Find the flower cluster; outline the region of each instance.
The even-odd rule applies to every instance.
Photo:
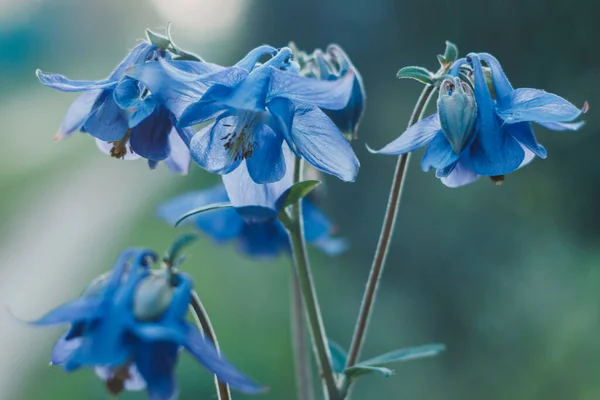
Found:
[[[222,381],[239,390],[250,393],[259,393],[263,389],[232,366],[216,349],[213,344],[195,327],[186,321],[186,316],[193,292],[191,277],[183,273],[178,273],[166,267],[159,270],[152,269],[150,263],[157,260],[157,254],[149,250],[131,249],[122,253],[116,262],[112,271],[95,279],[79,298],[59,307],[32,323],[38,325],[70,324],[70,328],[58,341],[54,347],[51,358],[52,364],[61,365],[67,372],[83,367],[93,367],[100,378],[105,380],[108,391],[115,395],[124,390],[147,390],[150,399],[164,400],[173,399],[177,391],[174,379],[174,371],[180,349],[184,349]]]
[[[525,88],[514,89],[505,74],[498,60],[488,53],[470,53],[467,57],[457,60],[452,66],[449,77],[442,82],[437,103],[438,112],[413,125],[397,139],[376,153],[391,155],[407,154],[421,147],[428,146],[421,163],[424,172],[435,168],[436,175],[446,186],[455,187],[473,182],[480,176],[487,176],[497,182],[503,181],[505,175],[518,169],[532,161],[534,157],[546,158],[547,153],[544,147],[538,143],[531,126],[532,122],[554,131],[578,130],[584,122],[572,122],[588,109],[587,102],[581,110],[561,97],[541,90]],[[489,71],[491,81],[490,85],[485,75]],[[482,65],[483,61],[487,64],[487,72]]]

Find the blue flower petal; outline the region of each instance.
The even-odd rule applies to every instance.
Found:
[[[499,101],[497,109],[498,116],[506,123],[511,124],[526,121],[541,123],[558,122],[569,122],[574,120],[587,111],[587,102],[581,110],[560,96],[540,90],[525,88],[519,88],[510,93],[509,95]]]
[[[374,153],[388,155],[398,155],[412,152],[430,143],[437,134],[441,132],[441,126],[438,114],[436,113],[411,126],[398,138],[387,145],[380,150],[376,151],[370,150]]]
[[[113,94],[116,102],[122,109],[126,110],[137,106],[140,99],[142,93],[140,88],[140,84],[138,81],[128,77],[123,78],[115,88]]]
[[[178,119],[177,126],[182,127],[188,127],[208,121],[218,117],[221,114],[229,109],[213,98],[213,93],[216,98],[226,97],[230,93],[232,89],[221,85],[217,85],[208,89],[205,95],[200,100],[193,103],[183,110]]]
[[[360,164],[349,143],[331,120],[316,106],[294,103],[295,107],[290,136],[292,142],[304,159],[316,168],[339,178],[344,181],[353,182],[356,178]]]
[[[288,236],[285,230],[277,220],[260,223],[254,223],[244,224],[242,231],[238,239],[237,244],[239,251],[256,259],[265,260],[271,260],[277,257],[279,253],[289,248],[289,241]]]
[[[257,63],[262,56],[269,54],[274,55],[277,51],[277,49],[271,46],[267,45],[262,45],[252,50],[241,60],[234,65],[236,66],[250,71],[255,68]]]
[[[166,159],[170,154],[171,150],[169,140],[169,135],[172,129],[169,111],[163,107],[158,107],[152,114],[136,126],[131,129],[130,143],[133,151],[139,155],[147,159],[157,161]]]
[[[96,138],[106,142],[110,142],[120,140],[125,134],[129,128],[127,115],[117,104],[110,91],[104,91],[97,99],[89,116],[82,126],[86,132]]]
[[[475,137],[471,145],[462,153],[461,162],[467,168],[480,175],[493,176],[507,174],[517,169],[523,160],[524,152],[519,143],[507,132],[502,128],[501,123],[494,110],[494,103],[492,99],[484,77],[480,60],[478,54],[471,53],[468,55],[472,60],[474,79],[474,90],[478,108]]]
[[[144,340],[161,342],[163,341],[176,343],[182,346],[202,364],[222,381],[230,385],[231,387],[246,393],[261,393],[264,389],[253,381],[240,372],[221,355],[219,354],[210,340],[205,337],[195,328],[188,325],[177,327],[165,326],[157,324],[148,323],[148,324],[139,325],[135,327],[136,333]]]
[[[67,334],[63,334],[58,340],[54,346],[51,355],[50,359],[52,365],[57,365],[64,364],[71,356],[81,345],[83,339],[80,337],[69,339],[66,338]]]
[[[116,81],[120,80],[125,74],[126,69],[131,66],[135,64],[140,64],[150,60],[153,56],[158,48],[157,47],[146,42],[141,42],[132,49],[129,53],[119,64],[113,71],[110,75],[109,79]]]
[[[336,256],[347,251],[350,247],[350,244],[347,239],[343,238],[326,236],[312,242],[310,243],[322,251],[329,256]]]
[[[452,169],[452,171],[446,176],[439,177],[444,185],[453,188],[463,186],[473,182],[479,178],[477,174],[467,168],[459,161]]]
[[[547,122],[543,123],[535,122],[538,124],[548,129],[555,131],[577,131],[586,124],[583,120],[579,122],[572,123],[554,122]]]
[[[490,68],[492,76],[492,80],[494,87],[495,94],[499,104],[503,104],[503,99],[512,93],[513,88],[510,82],[504,72],[500,64],[496,58],[490,54],[486,53],[478,53],[481,60],[485,61]]]
[[[38,69],[36,72],[38,78],[43,85],[66,92],[76,92],[97,89],[105,89],[117,86],[117,82],[109,79],[105,79],[96,81],[82,80],[71,80],[62,75],[56,74],[47,74]]]
[[[171,150],[168,158],[164,160],[166,165],[172,172],[184,175],[188,173],[191,157],[189,149],[184,142],[175,128],[174,127],[169,135],[169,145]]]
[[[457,161],[459,157],[459,154],[455,153],[445,135],[443,132],[438,132],[427,148],[425,153],[421,162],[422,169],[425,171],[429,171],[431,169],[443,169]]]
[[[302,205],[302,211],[304,219],[304,234],[307,241],[311,242],[327,236],[331,233],[333,229],[332,224],[328,217],[309,200],[303,198]]]
[[[239,214],[248,222],[262,222],[276,217],[280,210],[282,204],[282,200],[293,183],[293,174],[294,156],[285,144],[283,148],[286,164],[286,172],[283,178],[277,182],[266,184],[258,184],[253,181],[250,176],[246,165],[246,161],[242,162],[239,167],[232,172],[223,176],[223,182],[232,205],[236,208]]]
[[[231,128],[225,125],[235,126],[238,117],[232,116],[226,116],[218,119],[212,124],[199,131],[192,139],[190,145],[190,150],[193,160],[200,166],[210,172],[220,174],[226,174],[234,170],[241,164],[241,159],[229,156],[229,150],[224,147],[225,143],[222,139],[229,133]]]
[[[505,125],[504,129],[511,135],[521,144],[532,151],[535,155],[543,159],[547,157],[547,152],[545,148],[538,143],[530,123],[526,122],[522,122],[515,124],[509,125]]]
[[[53,325],[57,324],[68,323],[95,318],[102,301],[97,298],[79,298],[64,304],[56,308],[40,318],[34,321],[28,322],[29,324],[39,326]]]
[[[176,395],[177,389],[174,377],[174,371],[177,360],[179,346],[176,344],[161,342],[155,342],[151,343],[140,343],[136,346],[135,351],[133,356],[138,370],[146,384],[146,387],[150,400],[172,400]]]
[[[348,104],[353,91],[355,80],[355,75],[353,71],[348,71],[344,76],[334,80],[322,80],[314,78],[308,78],[292,73],[271,68],[271,83],[267,95],[267,101],[280,97],[332,110],[339,110],[344,108]]]
[[[68,110],[54,139],[56,141],[61,140],[72,135],[75,132],[79,131],[90,113],[95,102],[101,92],[100,88],[96,90],[90,90],[83,93],[72,103]]]
[[[139,100],[134,111],[129,117],[128,126],[132,128],[138,125],[152,114],[154,113],[158,106],[158,104],[154,96],[151,95],[142,100]],[[156,111],[160,113],[162,111]]]
[[[282,149],[283,139],[282,135],[277,135],[268,125],[262,124],[254,131],[255,149],[251,157],[246,159],[246,163],[249,175],[255,183],[262,184],[276,182],[282,179],[286,172],[286,165]]]

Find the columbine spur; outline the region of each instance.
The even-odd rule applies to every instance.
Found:
[[[219,244],[234,241],[240,252],[251,257],[262,259],[269,259],[277,256],[281,253],[290,251],[288,235],[281,223],[276,218],[260,222],[250,223],[244,220],[235,209],[230,208],[203,213],[189,218],[185,222],[194,226],[205,233]],[[347,243],[344,239],[331,236],[334,229],[330,220],[311,200],[303,199],[304,232],[307,242],[311,243],[329,255],[337,255],[347,249]],[[181,216],[192,210],[215,203],[229,202],[229,198],[223,185],[219,184],[211,188],[192,192],[175,197],[159,207],[158,214],[162,219],[171,224],[175,224]]]
[[[391,155],[404,154],[428,146],[421,164],[424,170],[436,169],[436,175],[446,186],[455,187],[471,183],[480,176],[488,176],[496,182],[502,181],[505,175],[529,163],[535,156],[546,158],[546,149],[537,142],[530,123],[533,122],[552,130],[578,130],[584,122],[572,122],[588,109],[587,102],[581,110],[563,98],[541,90],[525,88],[513,89],[496,58],[486,53],[470,53],[467,57],[457,60],[452,66],[450,74],[455,77],[444,81],[441,86],[438,102],[438,112],[413,125],[397,139],[376,153]],[[473,90],[457,77],[465,64],[471,68],[473,77]],[[485,78],[481,61],[485,62],[490,69],[495,98],[493,98]]]
[[[153,169],[159,161],[164,161],[171,170],[180,173],[187,173],[190,157],[187,145],[194,132],[190,128],[179,129],[174,126],[174,118],[170,112],[159,104],[155,100],[140,83],[124,75],[125,70],[130,66],[158,59],[170,59],[171,55],[162,49],[147,42],[142,42],[135,47],[106,79],[95,81],[84,81],[72,80],[57,74],[47,74],[38,70],[36,74],[42,84],[66,92],[83,92],[69,108],[55,139],[57,141],[70,136],[75,132],[86,132],[95,138],[100,150],[117,158],[129,159],[146,158]]]
[[[200,97],[197,101],[186,108],[178,119],[178,126],[186,127],[205,122],[214,121],[197,133],[189,143],[193,159],[203,168],[213,173],[227,174],[237,169],[245,160],[251,179],[258,184],[272,183],[281,180],[286,173],[282,147],[284,140],[291,148],[295,154],[322,171],[336,176],[345,181],[354,181],[360,165],[351,147],[337,127],[321,109],[339,110],[346,106],[351,96],[354,83],[354,74],[351,69],[340,79],[328,81],[300,76],[298,65],[291,60],[292,56],[291,50],[286,47],[274,52],[271,46],[260,46],[235,66],[226,68],[205,63],[203,70],[190,73],[164,62],[140,64],[128,69],[127,75],[139,80],[173,112],[181,108],[178,98]],[[258,63],[259,56],[268,54],[273,56],[263,63]]]
[[[173,373],[178,359],[179,351],[182,347],[222,381],[239,390],[251,393],[261,392],[262,388],[240,372],[218,353],[214,346],[197,328],[185,320],[192,293],[192,281],[188,275],[167,269],[151,270],[149,262],[157,259],[156,253],[148,250],[130,249],[121,254],[111,272],[96,279],[79,298],[60,306],[31,324],[41,326],[70,323],[70,328],[57,342],[52,352],[51,363],[62,366],[65,371],[72,371],[82,367],[93,367],[106,384],[108,390],[115,395],[124,390],[141,390],[145,388],[151,400],[172,400],[178,395]]]

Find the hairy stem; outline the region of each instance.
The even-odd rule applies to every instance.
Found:
[[[193,291],[190,306],[192,309],[195,321],[200,326],[201,330],[213,343],[218,351],[220,350],[215,332],[210,321],[208,314],[202,304],[196,292]],[[218,400],[231,400],[231,395],[228,384],[222,382],[215,376],[215,383]]]
[[[325,400],[339,400],[340,398],[331,364],[331,359],[320,308],[313,279],[308,260],[302,214],[302,200],[291,206],[291,217],[284,210],[280,215],[281,221],[289,233],[292,255],[298,278],[311,334],[313,347],[324,388]],[[300,182],[302,178],[302,161],[296,158],[294,174],[294,183]]]
[[[375,301],[379,284],[384,268],[386,258],[389,250],[404,184],[410,154],[399,155],[391,188],[387,207],[380,235],[360,309],[347,359],[346,367],[351,367],[357,362],[364,342]],[[434,85],[427,85],[423,90],[416,104],[408,124],[408,128],[421,119],[435,89]],[[346,394],[350,386],[350,382],[344,382],[343,387],[347,389],[342,391],[342,399]]]
[[[307,344],[306,329],[306,320],[299,278],[295,270],[292,270],[291,297],[291,314],[292,336],[296,376],[297,391],[299,400],[314,400],[309,352]]]

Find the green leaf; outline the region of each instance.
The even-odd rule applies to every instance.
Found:
[[[383,367],[368,366],[359,364],[349,368],[344,371],[347,377],[352,380],[361,375],[375,372],[379,373],[383,375],[387,378],[393,374],[393,371],[387,368]]]
[[[165,50],[170,46],[171,42],[169,38],[151,31],[151,30],[147,29],[146,31],[146,35],[148,39],[152,44]]]
[[[433,82],[434,74],[425,68],[416,66],[408,66],[400,69],[397,74],[397,78],[402,79],[406,78],[413,79],[425,84],[432,84]]]
[[[444,344],[431,344],[427,345],[396,350],[362,362],[357,365],[364,366],[377,366],[386,365],[391,363],[435,356],[442,352],[446,348]]]
[[[347,358],[347,352],[338,344],[330,340],[328,342],[329,351],[330,349],[332,367],[333,371],[337,373],[343,373],[346,366]]]
[[[186,213],[181,216],[175,223],[175,227],[179,226],[183,221],[192,216],[207,212],[212,211],[229,208],[233,207],[231,203],[214,203],[209,205],[197,208]]]
[[[446,62],[447,63],[451,64],[458,59],[458,50],[457,46],[453,43],[449,41],[445,41],[446,45],[445,52],[443,57]]]
[[[295,184],[288,190],[288,194],[286,198],[285,202],[282,208],[285,208],[296,203],[305,196],[309,193],[317,186],[322,182],[315,180],[307,180]]]
[[[186,247],[190,245],[198,240],[198,235],[189,233],[180,236],[174,241],[167,252],[165,256],[165,260],[173,265],[175,265],[180,259],[179,255],[182,250]]]

